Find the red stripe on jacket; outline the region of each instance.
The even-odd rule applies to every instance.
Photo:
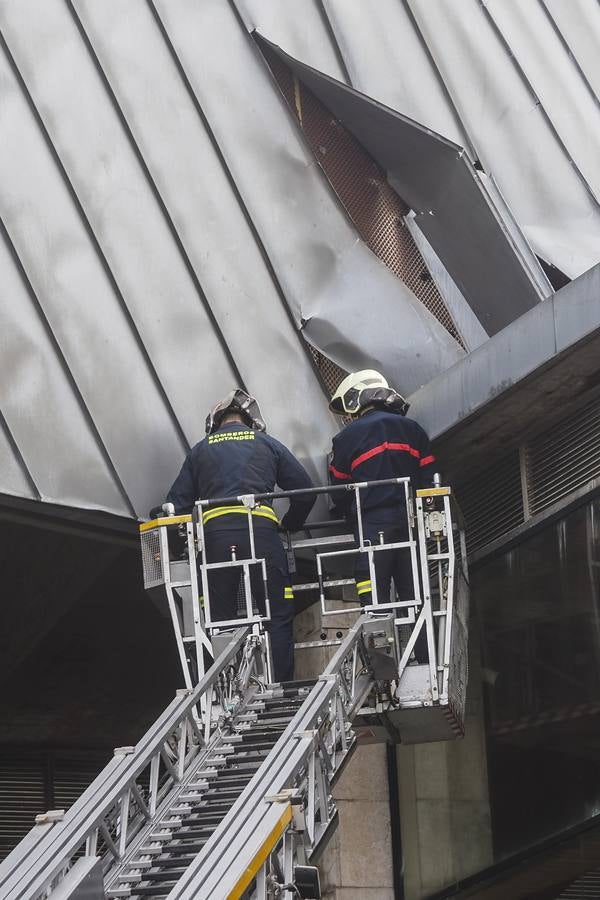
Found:
[[[430,455],[428,456],[423,458],[420,462],[420,467],[423,467],[432,463],[436,461],[436,459],[434,455]]]
[[[406,452],[418,459],[420,456],[420,452],[408,444],[400,443],[396,443],[385,441],[385,442],[363,453],[354,460],[351,465],[351,471],[367,460],[379,454],[388,450],[392,450]],[[428,456],[426,459],[430,459]]]
[[[351,475],[342,472],[336,469],[333,465],[329,465],[329,470],[335,478],[343,480],[351,480]]]

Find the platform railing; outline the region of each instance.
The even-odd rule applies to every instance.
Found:
[[[269,597],[265,558],[256,553],[255,514],[278,501],[306,495],[352,493],[355,533],[339,529],[340,521],[309,523],[296,535],[281,534],[289,557],[311,555],[316,576],[307,582],[294,577],[293,592],[312,591],[319,597],[324,631],[330,627],[325,622],[338,622],[335,640],[301,642],[297,648],[339,645],[347,628],[347,621],[335,618],[349,613],[394,614],[399,662],[397,680],[399,685],[409,665],[417,663],[428,668],[427,687],[419,688],[414,697],[403,697],[406,704],[434,703],[448,698],[448,683],[453,663],[452,632],[455,625],[466,641],[465,603],[456,605],[464,583],[455,552],[455,529],[455,512],[450,488],[437,485],[413,493],[408,477],[287,491],[202,499],[197,502],[191,517],[167,517],[141,527],[161,533],[152,537],[148,530],[141,535],[145,545],[145,576],[149,587],[162,577],[187,685],[202,675],[205,649],[211,646],[218,634],[236,625],[248,625],[256,636],[267,630],[266,646],[268,651],[268,626],[273,599]],[[384,532],[373,545],[365,538],[363,492],[383,486],[395,486],[405,499],[399,510],[398,525],[407,540],[386,541]],[[203,516],[213,508],[226,505],[240,508],[236,515],[248,535],[245,554],[233,547],[231,559],[215,562],[206,557],[206,529]],[[377,582],[377,555],[386,552],[409,553],[413,590],[404,596],[380,597]],[[220,621],[211,593],[212,572],[225,568],[237,568],[244,593],[242,616]],[[187,635],[183,633],[174,595],[183,583],[173,578],[173,567],[181,564],[169,561],[167,530],[176,526],[185,531],[187,578],[191,600]],[[367,557],[371,586],[368,604],[361,606],[351,601],[355,577],[345,570],[361,554]],[[260,611],[252,594],[251,567],[260,567],[265,607]],[[267,651],[267,675],[271,677],[270,656]],[[153,557],[149,541],[159,548]],[[191,659],[190,645],[194,646],[196,663]],[[156,555],[163,568],[162,576],[156,564]],[[417,674],[413,672],[408,680],[414,682]]]

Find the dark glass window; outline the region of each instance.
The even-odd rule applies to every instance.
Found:
[[[488,738],[488,765],[495,854],[496,860],[522,850],[600,812],[600,618],[598,600],[600,565],[600,501],[593,501],[527,539],[517,547],[485,563],[472,573],[471,586],[480,624]]]

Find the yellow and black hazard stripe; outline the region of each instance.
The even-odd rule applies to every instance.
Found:
[[[203,524],[207,524],[208,522],[225,515],[234,514],[243,515],[247,515],[247,510],[244,506],[238,505],[225,506],[210,508],[203,513]],[[252,511],[252,516],[265,518],[278,524],[279,522],[277,515],[272,508],[266,505],[257,505]]]
[[[370,578],[365,580],[356,582],[357,594],[360,596],[364,594],[372,592],[372,583]]]

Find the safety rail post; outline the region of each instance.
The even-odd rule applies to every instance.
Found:
[[[436,668],[436,685],[438,689],[438,698],[444,702],[448,701],[452,623],[454,608],[456,584],[456,556],[454,544],[454,527],[451,502],[451,493],[449,488],[441,487],[438,482],[434,487],[417,491],[417,513],[422,576],[424,592],[429,599],[428,603],[432,611],[431,626],[427,622],[428,638],[434,643]],[[436,589],[439,600],[439,608],[434,610],[430,568],[432,564],[436,574]],[[425,504],[434,502],[436,498],[442,502],[443,510],[426,509]],[[428,550],[428,541],[433,541],[435,548],[434,553]],[[437,641],[433,624],[434,617],[438,622]]]

